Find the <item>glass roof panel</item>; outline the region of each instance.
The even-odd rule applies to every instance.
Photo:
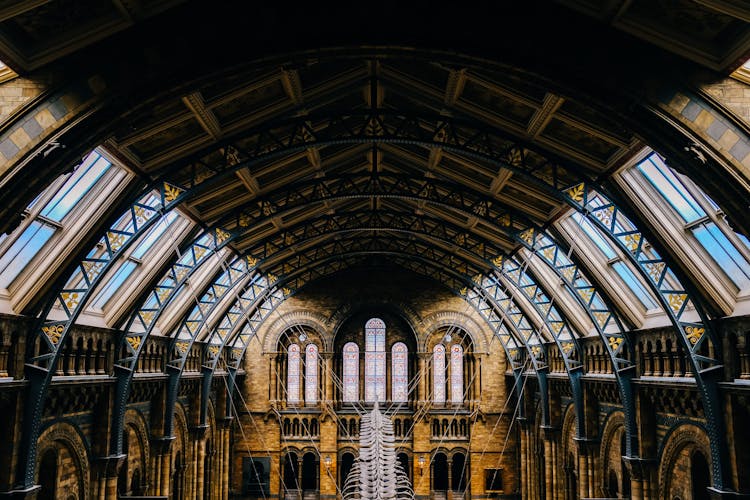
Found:
[[[672,170],[667,167],[657,155],[652,154],[637,167],[649,181],[660,193],[666,201],[670,204],[687,223],[692,222],[706,216],[706,214],[695,199],[688,191]]]
[[[54,221],[60,222],[106,171],[111,166],[110,162],[94,151],[87,157],[54,196],[45,206],[39,214]]]

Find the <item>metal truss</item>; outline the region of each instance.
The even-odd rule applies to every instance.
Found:
[[[33,486],[36,444],[45,395],[57,362],[59,349],[76,319],[118,257],[168,211],[209,188],[222,178],[241,169],[315,147],[339,144],[406,144],[449,151],[505,168],[561,202],[567,203],[602,229],[625,253],[645,277],[672,321],[690,355],[695,377],[704,400],[712,448],[715,484],[722,489],[725,445],[716,383],[720,376],[719,345],[698,295],[680,285],[677,275],[646,241],[644,235],[601,192],[591,193],[600,187],[576,167],[553,162],[532,153],[533,146],[509,137],[500,130],[472,122],[436,115],[392,113],[380,109],[367,112],[312,115],[266,124],[237,138],[231,138],[168,169],[131,203],[126,213],[103,233],[96,246],[74,266],[66,283],[45,306],[28,340],[27,373],[30,383],[19,465],[25,486]],[[329,199],[373,196],[412,199],[454,207],[491,221],[495,226],[512,230],[527,230],[528,220],[513,210],[501,209],[497,200],[470,192],[466,187],[432,179],[386,178],[381,174],[364,181],[351,178],[317,179],[254,201],[256,208],[242,210],[223,226],[215,227],[207,238],[213,241],[190,250],[190,254],[220,247],[235,228],[249,227],[283,210]],[[685,313],[691,304],[698,320],[690,319]],[[57,303],[65,319],[58,320],[58,311],[51,312]]]
[[[571,188],[567,191],[579,211],[613,242],[636,267],[654,294],[676,330],[679,339],[689,354],[695,380],[702,397],[712,457],[712,476],[714,486],[721,491],[724,487],[728,453],[722,413],[722,404],[718,387],[723,369],[719,357],[721,353],[721,344],[709,321],[708,316],[699,295],[694,293],[681,283],[678,273],[671,269],[667,261],[647,239],[643,232],[613,203],[603,194],[582,183]]]
[[[498,339],[505,353],[514,375],[518,379],[521,375],[522,364],[520,355],[526,344],[508,331],[502,316],[492,305],[485,300],[482,293],[473,289],[474,284],[468,275],[461,274],[450,268],[444,267],[442,263],[418,254],[405,253],[401,250],[387,249],[377,249],[368,244],[368,249],[356,251],[338,249],[330,253],[316,251],[314,259],[307,262],[305,268],[298,268],[289,276],[280,275],[275,289],[285,290],[284,294],[270,293],[247,320],[239,334],[227,343],[231,346],[231,358],[227,364],[230,373],[235,373],[238,369],[251,340],[256,336],[263,323],[288,296],[295,293],[300,288],[289,288],[291,281],[299,286],[299,276],[307,277],[311,273],[319,274],[317,269],[335,265],[338,271],[352,266],[351,262],[361,262],[361,257],[390,256],[396,264],[416,273],[439,281],[459,296],[465,298],[476,311],[487,320],[493,330],[494,337]],[[538,345],[544,348],[538,336],[532,329],[531,335],[537,335]],[[518,383],[516,385],[519,398],[522,384]],[[217,355],[213,362],[215,367],[219,360]]]

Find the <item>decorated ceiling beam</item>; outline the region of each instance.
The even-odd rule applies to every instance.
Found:
[[[263,125],[252,132],[222,143],[219,150],[213,149],[176,166],[154,182],[146,192],[133,202],[128,212],[100,238],[100,245],[105,251],[95,249],[76,265],[72,274],[83,273],[86,277],[79,286],[63,288],[44,309],[29,341],[33,347],[38,336],[45,351],[29,355],[29,378],[37,380],[30,385],[30,415],[39,414],[59,346],[101,279],[124,250],[165,212],[214,185],[225,176],[254,164],[272,161],[294,152],[328,144],[389,143],[436,147],[506,168],[542,191],[569,205],[602,226],[611,207],[615,219],[623,217],[613,204],[604,203],[604,207],[588,207],[588,192],[596,186],[580,169],[551,162],[531,152],[531,146],[508,137],[500,131],[480,124],[438,116],[415,116],[373,110],[366,112],[302,117],[292,120]],[[626,254],[653,286],[690,353],[696,379],[709,406],[717,405],[715,375],[704,376],[704,370],[722,369],[718,359],[705,355],[704,351],[717,356],[719,351],[701,302],[681,284],[664,259],[639,250],[645,241],[644,235],[634,227],[622,230],[613,226],[606,234],[627,250]],[[377,188],[375,196],[393,196],[456,207],[494,221],[497,226],[525,229],[511,211],[497,210],[498,200],[486,197],[476,197],[463,186],[430,179],[401,178],[397,183],[382,183],[382,175],[368,184]],[[325,179],[308,182],[309,193],[288,191],[288,196],[275,199],[264,197],[255,201],[259,205],[256,211],[240,211],[236,216],[236,225],[242,227],[272,215],[279,209],[334,197],[366,197],[374,194],[360,184],[339,177],[338,182]],[[719,439],[722,424],[714,412],[709,412],[712,441]],[[23,453],[20,465],[25,483],[33,484],[31,468]],[[698,321],[684,321],[685,306],[689,303],[696,309]],[[55,302],[60,302],[65,318],[58,322],[50,312]],[[211,237],[223,240],[228,233],[223,227]],[[720,456],[712,450],[714,464],[724,464]],[[665,276],[671,276],[668,287],[663,286]],[[35,435],[37,430],[30,428],[24,434]],[[639,261],[637,255],[647,255]]]

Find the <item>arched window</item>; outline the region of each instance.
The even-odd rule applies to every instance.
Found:
[[[385,341],[385,324],[381,319],[375,318],[371,318],[365,325],[365,401],[369,402],[380,401],[385,401],[386,397],[386,364]]]
[[[288,348],[287,386],[287,399],[288,403],[300,403],[300,347],[296,344],[291,344]]]
[[[451,348],[451,378],[450,382],[451,388],[451,401],[455,404],[461,404],[463,401],[464,390],[463,361],[463,350],[462,346],[458,344],[454,344]]]
[[[317,345],[311,343],[306,347],[305,370],[305,403],[308,405],[313,405],[317,403],[318,383],[318,349]]]
[[[442,344],[438,344],[434,347],[433,354],[433,399],[435,403],[445,403],[446,399],[445,374],[446,365],[445,358],[445,348]]]
[[[408,402],[408,348],[403,342],[397,342],[392,347],[392,402]]]
[[[343,402],[355,402],[359,400],[359,348],[357,344],[352,341],[344,345],[343,352]]]

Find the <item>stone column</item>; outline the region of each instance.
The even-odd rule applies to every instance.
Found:
[[[426,403],[427,399],[427,381],[428,375],[426,371],[426,363],[427,353],[418,353],[419,367],[420,378],[419,379],[419,394],[418,401],[419,405]]]
[[[332,362],[333,354],[331,353],[325,353],[322,355],[324,362],[324,403],[327,405],[331,404],[334,397],[333,380],[333,360]]]
[[[226,419],[224,427],[221,430],[221,437],[223,448],[223,455],[222,459],[223,465],[223,473],[221,477],[222,485],[222,499],[227,500],[229,497],[229,461],[230,453],[229,455],[230,447],[230,428],[232,419]]]
[[[528,464],[530,460],[528,449],[528,420],[524,417],[519,417],[515,420],[519,423],[520,433],[520,488],[521,498],[526,499],[530,499],[529,488]]]
[[[196,452],[194,456],[194,489],[194,497],[201,500],[204,496],[204,488],[206,453],[206,433],[209,427],[206,423],[195,427],[192,429],[196,446]]]
[[[543,438],[543,442],[545,458],[544,463],[544,469],[545,499],[550,500],[555,499],[555,488],[556,486],[555,475],[557,460],[557,451],[556,442],[559,437],[559,428],[552,426],[545,426],[541,426]]]
[[[452,469],[452,459],[448,457],[447,463],[448,481],[447,496],[447,500],[453,500],[453,492]]]
[[[643,459],[635,457],[624,457],[624,465],[628,468],[631,479],[631,500],[649,500],[657,496],[652,494],[652,490],[655,490],[655,476],[657,464],[655,460],[651,459]]]
[[[297,478],[298,498],[302,499],[302,464],[303,466],[302,457],[301,453],[297,455],[297,464],[296,468]]]
[[[270,397],[271,404],[274,405],[278,398],[278,358],[277,353],[273,352],[269,354],[269,375]]]
[[[119,469],[125,464],[127,456],[123,454],[121,455],[114,455],[95,459],[95,469],[97,473],[97,486],[98,498],[102,500],[117,500],[118,496],[117,485]]]

